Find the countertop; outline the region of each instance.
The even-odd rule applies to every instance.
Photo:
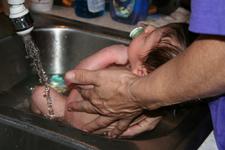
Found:
[[[53,6],[53,9],[49,11],[42,13],[45,13],[57,16],[63,17],[74,20],[79,20],[79,21],[88,23],[93,24],[100,26],[116,29],[118,30],[130,32],[135,26],[131,25],[129,25],[117,22],[111,19],[109,12],[106,11],[104,15],[103,16],[89,19],[79,17],[75,14],[74,9],[69,7]]]

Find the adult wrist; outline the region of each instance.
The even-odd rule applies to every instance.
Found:
[[[135,103],[143,109],[146,109],[146,106],[145,106],[143,101],[140,96],[139,97],[137,93],[136,95],[137,91],[137,86],[136,88],[138,81],[141,79],[139,78],[134,78],[136,79],[132,80],[128,86],[127,91],[128,89],[128,98],[132,100],[132,102],[133,102]]]
[[[131,83],[129,87],[128,86],[128,91],[129,95],[133,102],[140,106],[143,109],[153,110],[158,108],[164,106],[163,101],[162,103],[158,96],[157,98],[157,92],[149,86],[147,80],[146,82],[146,78],[141,77],[136,79],[132,82]]]

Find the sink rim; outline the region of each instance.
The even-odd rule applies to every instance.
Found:
[[[127,45],[131,42],[131,38],[127,37],[127,38],[120,37],[118,36],[114,36],[112,35],[99,32],[92,31],[86,30],[85,30],[71,26],[63,25],[50,25],[43,27],[44,26],[40,27],[35,27],[33,31],[31,32],[46,31],[53,31],[57,30],[62,31],[69,31],[76,32],[74,31],[81,33],[89,34],[93,35],[93,34],[97,37],[105,38],[106,39],[115,41],[127,44]]]

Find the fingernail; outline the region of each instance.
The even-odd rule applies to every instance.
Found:
[[[75,75],[74,72],[70,71],[71,72],[67,72],[65,76],[66,80],[72,81],[71,80],[73,81],[75,79]]]

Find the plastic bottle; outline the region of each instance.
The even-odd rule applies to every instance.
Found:
[[[77,16],[87,18],[91,18],[98,17],[103,15],[105,10],[105,0],[75,0],[75,14],[76,12]]]
[[[43,12],[50,11],[52,8],[53,4],[53,0],[30,0],[30,8],[32,11],[39,12]]]
[[[149,0],[111,0],[110,9],[110,13],[112,18],[117,21],[128,24],[136,24],[138,21],[143,20],[147,17],[148,13]]]

